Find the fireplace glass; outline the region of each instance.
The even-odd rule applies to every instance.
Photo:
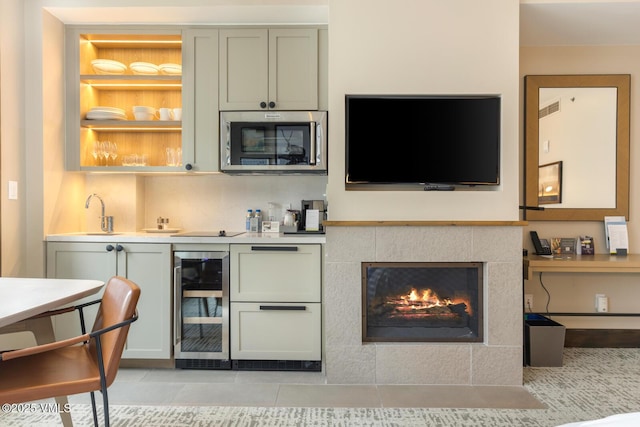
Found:
[[[363,342],[401,341],[412,342],[479,342],[483,341],[482,315],[483,263],[362,263]]]

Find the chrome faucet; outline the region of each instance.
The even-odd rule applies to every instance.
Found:
[[[101,223],[101,231],[108,233],[113,233],[113,216],[105,216],[105,205],[103,200],[100,196],[93,192],[87,199],[85,204],[85,208],[88,209],[90,204],[91,199],[94,197],[98,198],[101,204],[101,217],[100,215]]]

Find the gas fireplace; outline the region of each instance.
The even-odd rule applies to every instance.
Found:
[[[390,263],[378,262],[376,263],[362,263],[362,283],[363,341],[368,342],[481,342],[483,338],[482,317],[483,263],[454,262],[440,263],[433,262],[423,263],[410,263],[398,262]]]

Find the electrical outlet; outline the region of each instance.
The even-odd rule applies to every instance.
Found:
[[[524,297],[524,306],[526,310],[532,311],[533,309],[533,294],[525,294]]]

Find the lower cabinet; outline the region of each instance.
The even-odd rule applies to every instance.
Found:
[[[171,244],[119,243],[89,243],[49,242],[47,246],[47,278],[91,279],[107,281],[113,276],[118,275],[130,279],[141,287],[141,294],[138,304],[139,319],[130,328],[123,358],[160,359],[169,359],[171,355],[170,339],[171,335]],[[54,329],[58,340],[81,334],[77,312],[54,317]],[[86,324],[89,331],[92,327],[98,307],[93,305],[87,312]],[[87,302],[100,298],[101,294],[90,296],[78,302]]]
[[[322,325],[321,319],[322,245],[318,244],[231,244],[230,249],[230,352],[232,360],[283,361],[321,361]]]
[[[230,311],[231,315],[231,358],[239,360],[321,360],[321,303],[300,304],[296,303],[231,303]]]

